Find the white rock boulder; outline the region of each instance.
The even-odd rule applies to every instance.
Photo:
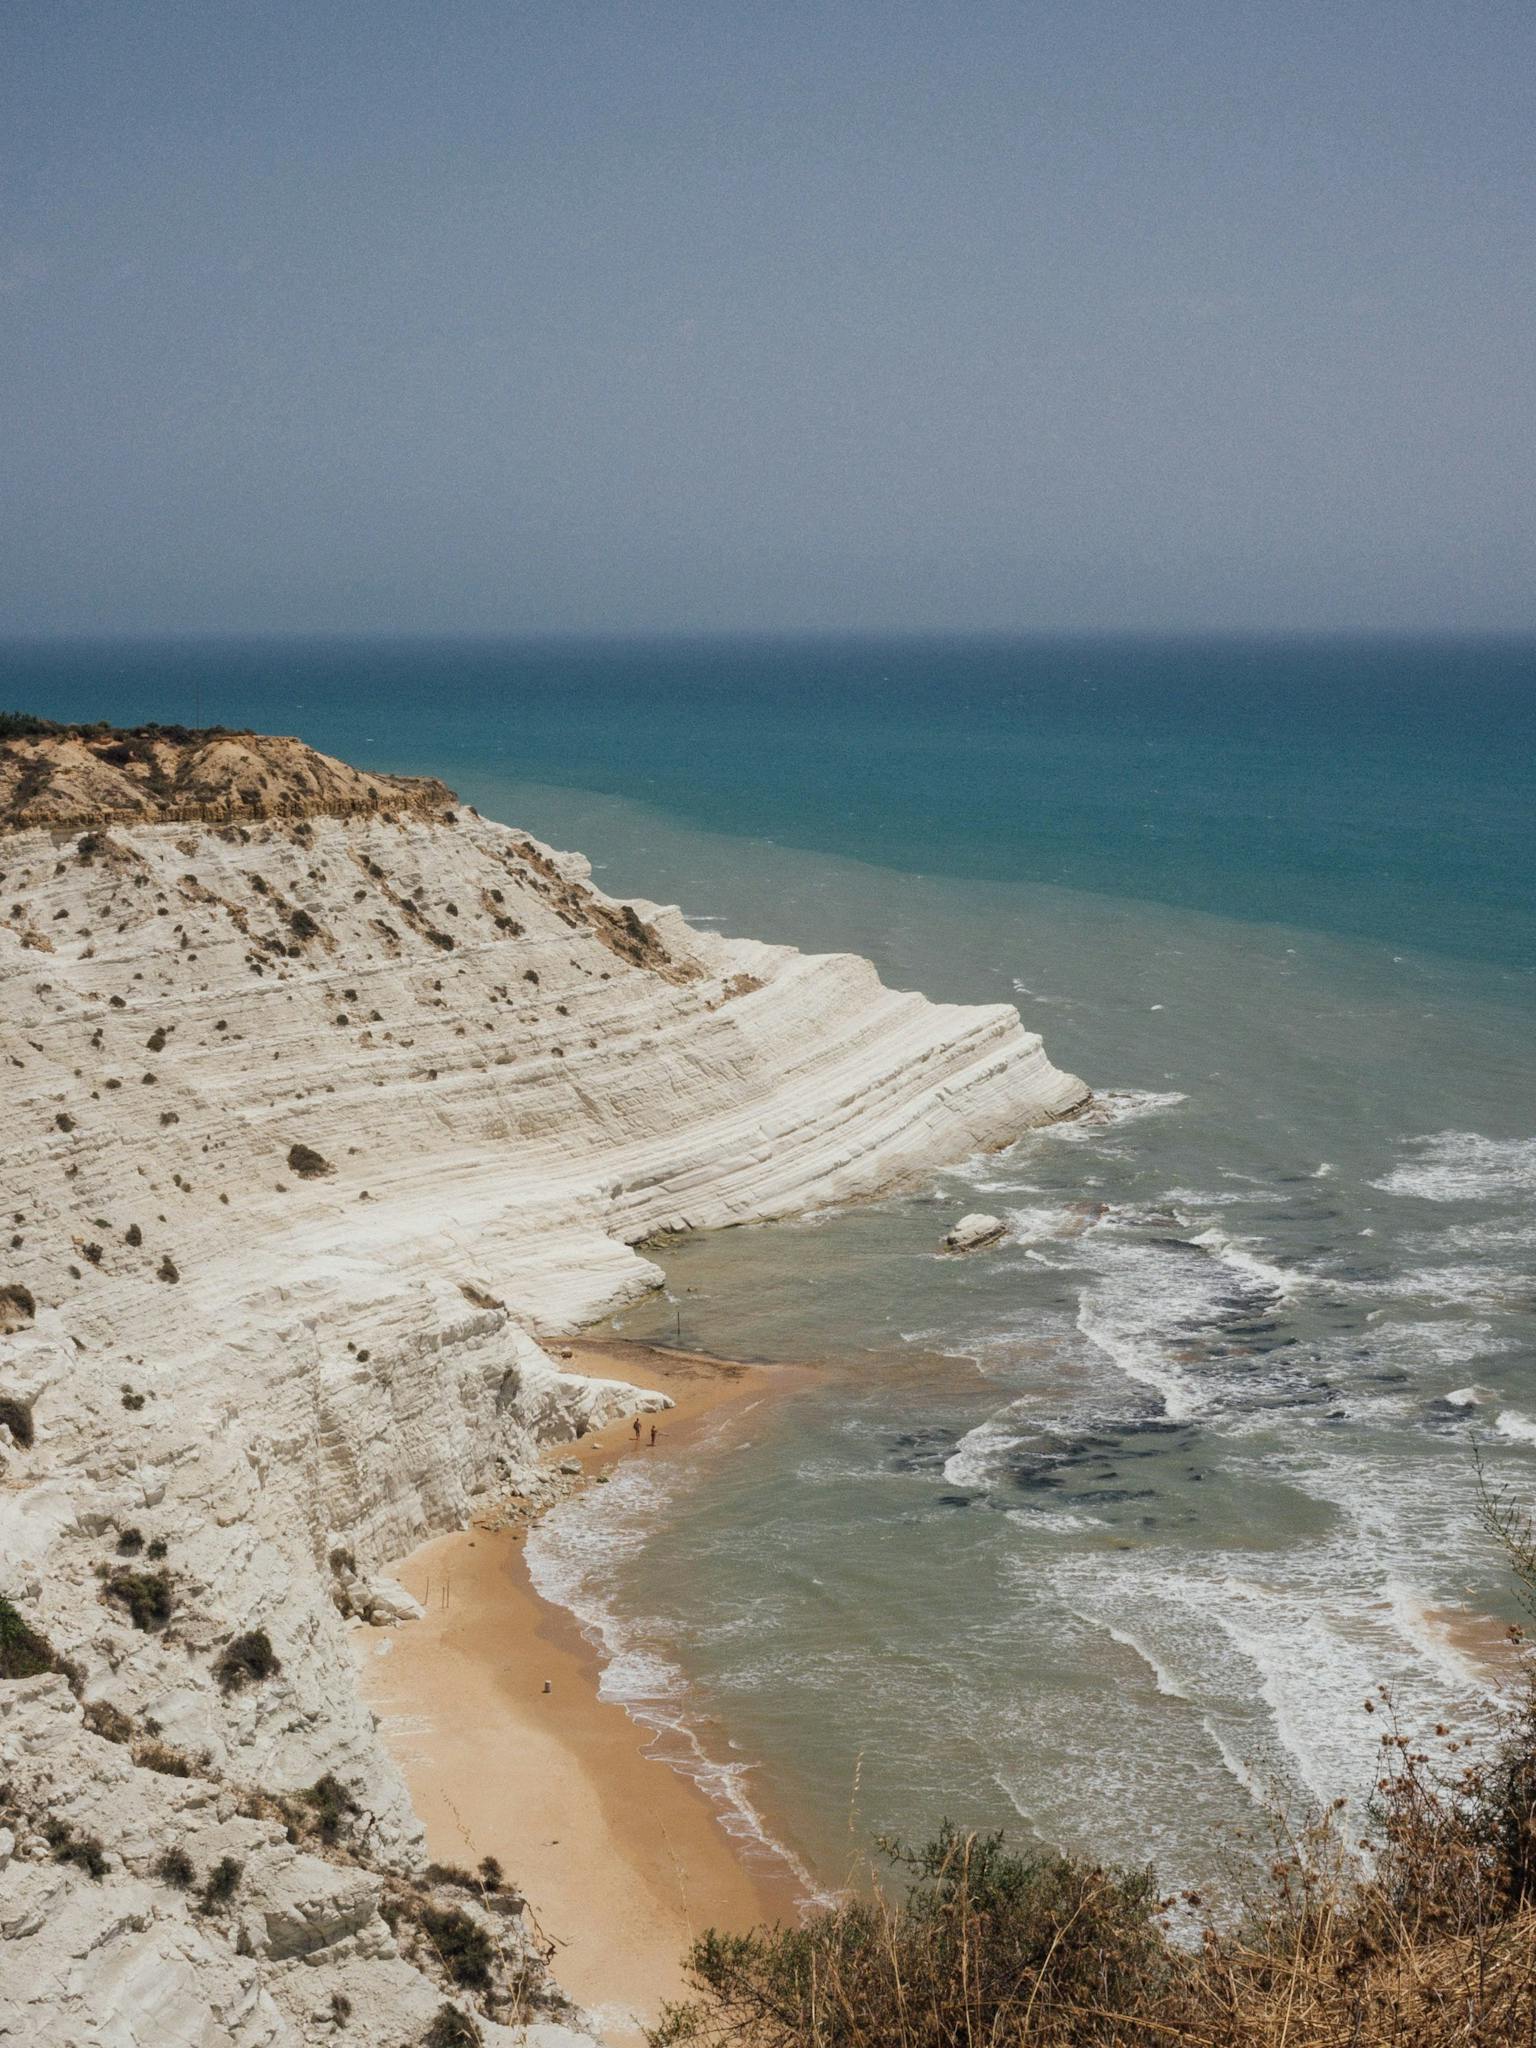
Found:
[[[959,1220],[945,1236],[945,1246],[949,1251],[965,1253],[996,1244],[1005,1236],[1006,1224],[1002,1219],[980,1212],[967,1215]]]

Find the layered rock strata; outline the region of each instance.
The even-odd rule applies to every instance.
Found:
[[[661,1281],[635,1246],[654,1234],[758,1221],[887,1189],[1079,1107],[1088,1091],[1052,1066],[1011,1007],[956,1008],[884,988],[868,963],[698,933],[674,911],[602,896],[585,862],[476,815],[442,788],[362,775],[290,741],[248,735],[104,734],[98,729],[0,743],[0,1305],[0,1592],[69,1672],[0,1686],[15,1817],[0,1813],[0,2035],[41,2043],[284,2043],[337,2038],[327,2000],[348,2001],[352,2040],[394,2045],[423,2038],[443,1975],[378,1910],[419,1863],[419,1828],[352,1684],[347,1628],[409,1615],[380,1566],[507,1486],[537,1484],[538,1450],[657,1397],[562,1372],[539,1342]],[[167,1841],[237,1823],[273,1839],[243,1842],[241,1913],[200,1912],[152,1872]],[[488,2032],[556,1997],[529,1964],[521,2006],[469,1986]],[[293,1802],[329,1781],[348,1801],[333,1839],[319,1842]],[[47,1813],[103,1847],[99,1873],[47,1846]],[[182,1782],[134,1761],[147,1742],[190,1764]],[[294,1891],[317,1900],[303,1937],[289,1933]],[[291,1801],[265,1818],[238,1818],[255,1794]]]

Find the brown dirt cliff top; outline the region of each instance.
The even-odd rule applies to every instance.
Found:
[[[300,817],[386,811],[442,812],[457,803],[453,793],[440,781],[365,773],[315,750],[295,738],[226,730],[150,725],[124,731],[106,726],[54,726],[42,720],[9,715],[0,720],[0,831],[37,827],[65,829],[98,824]]]

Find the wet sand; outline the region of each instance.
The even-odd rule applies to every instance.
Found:
[[[434,1859],[468,1865],[492,1853],[528,1900],[531,1916],[555,1951],[552,1966],[563,1989],[601,2020],[606,2038],[634,2043],[665,2001],[684,1995],[681,1961],[691,1938],[711,1924],[734,1930],[794,1915],[798,1895],[787,1868],[739,1852],[706,1795],[690,1780],[646,1754],[653,1738],[618,1706],[598,1699],[599,1660],[570,1615],[540,1599],[529,1582],[518,1529],[473,1528],[433,1540],[394,1569],[427,1610],[425,1619],[387,1632],[360,1629],[355,1638],[364,1696],[381,1719],[383,1738],[403,1770]],[[783,1385],[783,1368],[750,1368],[615,1340],[572,1340],[574,1369],[664,1390],[677,1406],[644,1421],[638,1446],[628,1417],[550,1455],[577,1458],[591,1475],[622,1458],[672,1456],[694,1438],[705,1418]],[[654,1451],[647,1440],[653,1419],[660,1435]]]

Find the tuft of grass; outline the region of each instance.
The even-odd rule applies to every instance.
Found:
[[[188,1780],[192,1774],[191,1761],[179,1751],[153,1737],[135,1745],[132,1752],[136,1764],[164,1776]]]

